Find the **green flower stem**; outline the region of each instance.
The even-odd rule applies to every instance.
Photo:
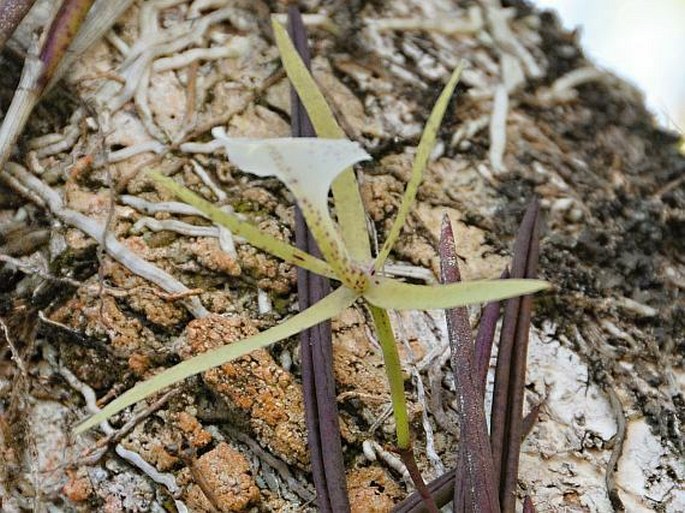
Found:
[[[397,446],[401,449],[409,449],[411,445],[411,440],[407,408],[404,390],[404,383],[399,355],[393,331],[387,311],[369,304],[369,306],[383,354],[386,373],[390,388],[393,411],[396,424]]]

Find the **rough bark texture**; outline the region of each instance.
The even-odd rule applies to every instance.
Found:
[[[184,303],[131,272],[92,239],[47,208],[0,187],[0,254],[21,260],[0,266],[0,316],[5,339],[0,347],[0,495],[3,511],[43,510],[53,503],[65,511],[158,511],[175,506],[193,511],[301,511],[311,507],[312,495],[296,340],[285,342],[190,379],[134,426],[116,436],[119,429],[153,402],[113,419],[114,436],[101,449],[99,430],[74,439],[69,431],[85,414],[89,391],[105,400],[173,362],[275,324],[296,309],[294,269],[236,239],[212,227],[190,237],[166,223],[171,220],[208,228],[204,220],[187,214],[147,213],[140,202],[173,200],[144,177],[146,167],[158,168],[208,198],[222,202],[276,236],[292,241],[293,203],[281,184],[241,173],[218,155],[180,144],[207,141],[209,127],[223,124],[233,136],[272,137],[289,135],[289,93],[268,28],[268,11],[285,12],[283,2],[174,2],[149,0],[131,7],[106,40],[96,44],[37,110],[13,158],[61,196],[66,206],[107,227],[125,247],[184,283],[210,314],[194,319]],[[518,494],[533,496],[537,511],[683,511],[684,307],[680,295],[685,285],[683,156],[677,152],[676,137],[657,128],[635,89],[586,62],[573,34],[563,32],[552,15],[533,11],[522,2],[423,0],[326,2],[302,1],[312,39],[314,73],[349,136],[362,142],[376,160],[359,173],[363,196],[378,240],[383,241],[397,207],[420,131],[444,80],[461,58],[468,62],[459,91],[450,108],[418,200],[392,258],[421,279],[438,271],[436,244],[443,212],[453,218],[464,280],[497,277],[508,262],[515,229],[532,194],[540,195],[547,222],[541,249],[540,275],[554,284],[554,291],[536,298],[524,410],[544,400],[537,423],[523,446]],[[333,322],[335,363],[350,499],[354,511],[386,511],[406,495],[405,480],[379,448],[394,441],[388,394],[378,346],[369,333],[364,311],[350,310]],[[427,480],[455,463],[458,442],[443,315],[435,312],[393,315],[409,377],[407,387],[419,460]],[[5,109],[12,85],[4,73],[0,99]],[[194,48],[216,48],[193,62]],[[144,471],[129,464],[140,458],[153,466]]]

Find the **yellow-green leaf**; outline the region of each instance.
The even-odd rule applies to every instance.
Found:
[[[442,309],[488,302],[533,293],[551,287],[548,282],[541,280],[528,280],[516,279],[474,281],[432,286],[408,284],[382,277],[376,277],[371,280],[371,284],[363,296],[372,304],[382,308],[400,310],[415,310]]]
[[[412,173],[390,232],[374,264],[376,272],[382,268],[405,222],[409,212],[414,204],[415,198],[431,153],[435,145],[438,130],[442,121],[450,99],[459,80],[460,75],[464,64],[460,64],[454,71],[451,77],[434,106],[422,134],[412,168]]]
[[[192,206],[217,223],[231,230],[234,235],[247,239],[250,244],[290,263],[301,267],[317,274],[335,279],[336,275],[331,267],[325,262],[278,239],[260,230],[252,224],[242,221],[235,216],[223,211],[186,188],[180,185],[171,179],[157,172],[149,172],[150,177],[156,182],[172,191],[178,198]]]
[[[190,376],[220,365],[256,350],[288,337],[337,315],[354,302],[360,296],[349,289],[341,287],[314,305],[286,321],[258,334],[199,355],[174,366],[137,385],[110,403],[98,413],[76,427],[75,432],[80,433],[106,420],[123,409],[149,396]]]
[[[338,124],[332,111],[294,46],[285,29],[277,20],[271,19],[276,41],[285,70],[291,83],[297,92],[306,110],[318,136],[324,138],[347,138],[345,134]],[[366,222],[365,212],[353,170],[349,167],[335,179],[332,185],[332,191],[335,202],[337,216],[344,242],[352,258],[361,262],[371,261],[371,251]]]

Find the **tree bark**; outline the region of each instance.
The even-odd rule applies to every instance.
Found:
[[[8,187],[22,185],[19,171],[0,188],[0,316],[8,343],[0,348],[0,467],[2,511],[59,504],[66,511],[146,509],[170,493],[191,511],[307,510],[313,501],[296,340],[282,343],[193,378],[101,453],[92,449],[103,435],[94,431],[75,441],[68,433],[86,413],[83,400],[90,390],[109,398],[175,361],[275,324],[296,310],[295,269],[185,213],[149,213],[148,202],[173,201],[143,176],[152,166],[252,220],[263,230],[291,242],[294,229],[292,198],[279,183],[239,172],[220,155],[189,143],[207,143],[211,126],[222,125],[235,137],[288,137],[290,96],[261,2],[181,2],[170,7],[150,0],[127,11],[108,40],[97,43],[72,69],[64,84],[39,107],[13,158],[73,209],[105,227],[128,249],[181,281],[210,314],[196,318],[173,296],[142,279],[50,207],[30,199],[47,192],[24,185],[21,202]],[[375,159],[357,172],[374,239],[382,244],[394,218],[423,125],[445,79],[462,58],[468,63],[410,217],[392,256],[395,271],[430,281],[438,275],[437,242],[443,213],[452,217],[464,280],[496,278],[509,262],[515,229],[532,195],[540,197],[546,223],[541,243],[539,275],[555,286],[535,299],[523,412],[542,402],[537,422],[522,448],[517,496],[531,496],[537,511],[683,511],[683,392],[685,241],[685,159],[677,148],[678,137],[659,128],[635,88],[594,66],[552,14],[535,11],[524,2],[412,0],[373,2],[306,2],[305,18],[311,38],[314,74],[349,138],[360,141]],[[404,478],[382,446],[392,444],[394,426],[384,413],[390,401],[378,346],[369,334],[366,312],[352,309],[333,322],[333,357],[351,510],[385,512],[407,495]],[[455,463],[458,445],[444,318],[439,312],[403,312],[392,316],[405,364],[417,455],[427,481]],[[155,467],[133,467],[116,444]],[[113,421],[115,432],[146,405]],[[195,61],[191,51],[211,48]],[[186,222],[181,234],[171,220]]]

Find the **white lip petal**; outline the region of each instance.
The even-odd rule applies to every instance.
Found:
[[[358,143],[344,139],[296,138],[253,139],[229,138],[221,127],[214,127],[212,134],[223,146],[230,161],[242,170],[262,177],[273,176],[281,180],[292,192],[324,257],[344,282],[355,282],[358,277],[337,228],[330,217],[327,200],[329,190],[334,179],[348,167],[358,162],[372,159]]]
[[[356,142],[344,139],[298,138],[253,139],[245,138],[229,138],[222,127],[215,127],[211,134],[223,145],[230,160],[244,171],[261,176],[275,176],[288,185],[299,182],[305,187],[313,191],[323,191],[326,195],[333,180],[346,168],[358,162],[371,159],[370,155]]]

